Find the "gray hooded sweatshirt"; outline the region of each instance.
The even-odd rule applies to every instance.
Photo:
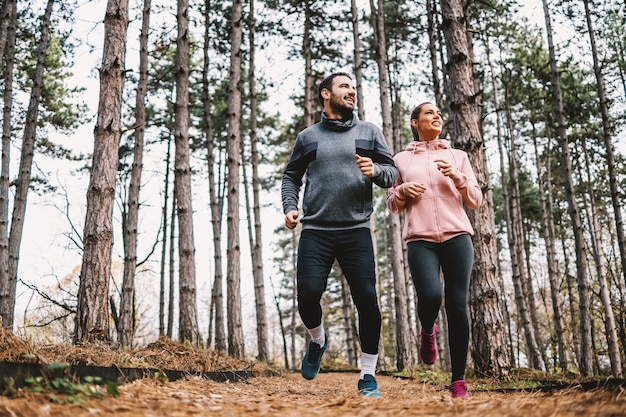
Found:
[[[347,121],[343,121],[327,118],[323,112],[321,121],[305,129],[298,134],[290,159],[282,177],[281,192],[283,210],[285,214],[293,210],[298,210],[299,195],[306,173],[306,182],[302,207],[303,213],[301,220],[303,229],[338,230],[369,227],[369,221],[372,210],[372,183],[384,188],[389,188],[396,180],[398,173],[380,128],[370,122],[360,121],[356,115]],[[373,159],[375,166],[373,179],[362,174],[355,160],[355,154]]]

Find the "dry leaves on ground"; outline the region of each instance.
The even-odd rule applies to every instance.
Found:
[[[340,417],[347,416],[442,416],[525,417],[626,416],[626,396],[623,383],[612,389],[599,389],[588,391],[573,388],[548,392],[498,392],[477,390],[483,385],[476,381],[468,380],[471,392],[470,399],[452,400],[444,384],[426,383],[384,375],[377,375],[383,399],[371,399],[359,397],[356,387],[358,373],[333,372],[320,374],[314,381],[306,381],[297,372],[267,377],[254,377],[238,382],[218,382],[194,376],[170,382],[148,377],[118,386],[121,395],[90,396],[82,405],[70,404],[68,395],[51,392],[37,393],[22,389],[13,392],[13,397],[0,396],[0,416],[78,417],[107,415],[123,417],[244,416],[267,416],[298,417],[328,415]],[[240,361],[211,350],[192,347],[162,339],[142,349],[130,351],[95,345],[75,346],[34,346],[0,329],[0,361],[44,363],[61,362],[73,365],[84,365],[170,369],[188,372],[211,371],[238,371],[242,370],[265,371],[269,368],[261,363]]]
[[[0,416],[80,417],[98,415],[109,415],[118,417],[157,416],[179,417],[188,416],[269,416],[298,417],[328,415],[340,417],[347,416],[442,416],[525,417],[626,416],[626,396],[622,389],[615,392],[600,390],[585,392],[574,389],[546,393],[536,392],[517,392],[499,393],[474,391],[469,399],[451,399],[444,386],[385,376],[377,377],[384,398],[374,399],[361,398],[356,391],[357,373],[322,373],[313,381],[304,380],[299,374],[289,373],[282,376],[251,378],[244,382],[227,383],[195,378],[163,383],[150,379],[139,380],[120,386],[121,395],[117,397],[106,396],[98,399],[91,399],[85,406],[53,404],[43,394],[24,393],[24,397],[12,399],[0,396]]]

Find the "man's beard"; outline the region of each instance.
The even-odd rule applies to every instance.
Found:
[[[331,95],[331,98],[329,104],[333,112],[337,113],[342,115],[342,120],[348,119],[352,117],[354,109],[354,107],[344,103],[342,97],[337,95]]]

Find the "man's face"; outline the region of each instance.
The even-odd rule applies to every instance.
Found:
[[[330,92],[330,97],[329,104],[333,112],[341,114],[348,118],[352,113],[356,105],[356,92],[355,87],[351,79],[345,76],[338,76],[333,79],[332,85],[332,89]]]

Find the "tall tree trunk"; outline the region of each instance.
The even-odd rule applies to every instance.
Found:
[[[579,316],[576,306],[576,296],[574,288],[575,277],[569,272],[570,258],[566,245],[565,237],[561,231],[560,240],[563,256],[565,272],[564,273],[568,297],[568,306],[572,331],[571,333],[572,341],[572,347],[576,361],[578,367],[581,359],[581,345],[579,332],[575,329],[580,326],[579,321]]]
[[[100,71],[100,92],[97,122],[94,131],[94,148],[91,173],[87,196],[86,216],[83,235],[84,247],[78,295],[74,343],[97,341],[109,342],[109,305],[108,292],[111,275],[111,255],[113,239],[113,230],[112,217],[115,193],[119,143],[121,134],[121,122],[122,94],[125,72],[126,39],[128,23],[128,0],[108,0],[104,22],[104,38],[103,59]]]
[[[360,35],[358,22],[359,18],[356,0],[351,0],[351,13],[352,31],[354,48],[353,52],[354,56],[354,71],[357,94],[357,113],[360,120],[365,120],[365,113],[363,91],[363,67]],[[371,237],[374,244],[374,249],[375,259],[378,259],[377,252],[377,230],[375,217],[373,215],[370,222],[371,228]],[[381,370],[386,368],[386,360],[382,353],[378,358],[377,368]],[[384,339],[381,325],[381,335],[379,343],[379,352],[384,352]],[[376,270],[377,282],[381,279],[379,272],[378,262],[376,262]],[[356,327],[356,323],[352,320],[352,324]],[[355,344],[358,338],[354,337]],[[380,303],[380,290],[378,296]],[[356,331],[351,336],[356,336]]]
[[[517,159],[513,124],[511,118],[510,111],[506,110],[507,124],[510,137],[508,157],[505,165],[503,144],[499,144],[499,150],[501,157],[502,186],[510,254],[511,258],[512,278],[514,285],[516,303],[526,343],[528,362],[529,367],[540,370],[545,370],[545,364],[539,346],[537,328],[532,314],[530,297],[534,297],[534,293],[530,290],[530,278],[526,268],[526,258],[524,250],[525,244],[523,230],[521,223],[521,203],[519,187],[519,174],[517,166]],[[511,109],[510,104],[508,88],[505,88],[505,109]],[[508,164],[508,176],[504,166]]]
[[[132,347],[136,320],[133,314],[135,298],[135,275],[137,264],[137,242],[140,188],[143,165],[144,138],[146,122],[145,100],[148,82],[148,41],[150,17],[151,0],[144,0],[142,16],[142,26],[140,38],[139,77],[137,89],[135,111],[135,132],[134,155],[127,201],[128,209],[127,217],[124,223],[124,246],[125,250],[124,267],[118,333],[118,341],[121,346]]]
[[[179,340],[188,342],[196,346],[199,342],[199,333],[197,315],[195,256],[191,183],[190,152],[188,127],[189,121],[189,62],[190,58],[189,43],[189,24],[188,13],[189,5],[188,0],[177,0],[177,25],[178,29],[175,64],[176,87],[175,122],[175,139],[176,143],[175,164],[175,196],[177,204],[177,214],[179,230],[178,246],[179,254]]]
[[[162,212],[162,244],[160,270],[159,310],[159,337],[166,335],[165,318],[165,310],[166,306],[165,301],[165,296],[166,292],[165,287],[165,267],[167,263],[168,222],[168,202],[169,198],[170,174],[171,148],[171,139],[168,137],[167,147],[166,162],[164,182],[164,198]],[[171,320],[168,313],[168,320]]]
[[[537,139],[533,122],[533,132],[532,136],[535,154],[535,160],[537,171],[537,181],[539,189],[539,196],[541,209],[542,223],[542,233],[546,250],[546,255],[553,316],[552,317],[554,328],[554,337],[557,343],[558,361],[559,366],[562,371],[567,371],[568,367],[568,356],[566,348],[565,330],[564,325],[563,314],[561,308],[562,299],[560,293],[560,286],[555,243],[556,239],[554,228],[552,209],[553,199],[550,186],[546,187],[542,177],[543,165],[538,148]],[[551,181],[551,167],[549,154],[551,154],[550,141],[548,141],[545,152],[548,157],[545,166],[546,172],[543,176],[549,181]]]
[[[403,263],[403,253],[400,220],[399,216],[388,214],[392,238],[390,243],[394,281],[394,297],[396,313],[396,326],[397,350],[396,367],[400,371],[413,366],[411,344],[409,338],[410,332],[407,304],[407,294],[405,269]],[[384,4],[383,0],[379,0],[376,6],[374,0],[370,0],[370,5],[372,12],[372,23],[374,30],[374,37],[377,67],[378,69],[380,98],[383,123],[383,134],[392,153],[397,151],[394,146],[392,130],[392,119],[389,96],[389,77],[387,69],[387,52],[385,32],[385,25]]]
[[[168,283],[169,287],[168,308],[168,312],[167,335],[169,339],[173,339],[173,334],[175,298],[175,285],[176,279],[175,262],[176,258],[175,254],[176,242],[176,224],[177,214],[176,210],[177,206],[176,194],[174,193],[172,200],[172,206],[170,212],[170,227],[169,240],[170,244],[169,255],[169,265],[168,272],[169,278]]]
[[[260,159],[258,150],[257,127],[257,104],[255,58],[256,45],[255,36],[256,17],[254,11],[254,0],[250,0],[249,15],[249,76],[248,80],[250,95],[250,130],[252,177],[254,232],[251,248],[253,274],[257,325],[258,358],[262,361],[269,361],[267,325],[262,247],[262,235],[260,201],[261,183],[259,175],[259,167]]]
[[[3,24],[6,24],[6,48],[4,76],[2,143],[2,151],[0,173],[0,325],[8,329],[12,329],[12,318],[8,323],[4,317],[13,316],[14,304],[11,300],[11,288],[9,276],[9,223],[8,219],[9,207],[9,190],[10,156],[12,133],[12,124],[11,120],[13,101],[13,76],[15,57],[16,31],[17,27],[16,0],[5,0],[4,5]]]
[[[510,147],[508,155],[507,153],[502,132],[503,128],[499,111],[497,117],[497,133],[498,151],[500,163],[502,194],[509,252],[511,260],[512,279],[517,309],[522,329],[525,337],[529,366],[535,369],[543,369],[537,365],[537,347],[534,330],[532,326],[523,287],[522,271],[524,271],[520,257],[520,251],[516,249],[524,243],[519,241],[519,235],[513,225],[517,211],[513,210],[514,204],[511,189],[517,186],[517,172],[514,151],[514,139],[509,140]],[[495,109],[500,109],[497,85],[493,79],[494,93],[494,105]],[[509,104],[505,98],[505,109]],[[510,127],[508,132],[512,134],[513,130]],[[510,121],[510,115],[506,119]]]
[[[14,22],[16,14],[16,0],[3,0],[0,9],[0,64],[3,60],[5,51],[10,47],[10,42],[7,40],[9,39],[10,27]]]
[[[489,179],[488,167],[480,127],[480,106],[473,67],[473,54],[468,22],[465,12],[467,5],[466,0],[441,0],[442,24],[448,56],[446,71],[450,80],[449,102],[452,119],[452,135],[455,144],[467,152],[484,195],[484,203],[475,211],[469,213],[475,232],[473,240],[476,251],[473,275],[470,286],[470,308],[472,319],[472,357],[476,374],[503,377],[508,377],[510,364],[504,331],[505,329],[501,314],[498,281],[498,265],[493,200]]]
[[[585,199],[583,203],[587,214],[589,233],[591,240],[591,247],[596,268],[597,279],[599,284],[600,289],[599,293],[604,309],[604,321],[610,364],[613,377],[618,378],[622,378],[622,369],[619,345],[612,303],[607,282],[607,270],[606,266],[609,262],[606,258],[603,247],[602,236],[602,232],[598,223],[599,214],[592,184],[591,163],[589,159],[589,149],[583,137],[582,149],[585,157],[586,183],[588,187],[587,193],[589,200]],[[582,181],[582,167],[578,165],[579,175]]]
[[[305,127],[312,125],[315,120],[314,103],[316,102],[317,98],[314,92],[314,78],[312,66],[311,31],[312,26],[311,17],[311,0],[304,0],[304,20],[303,49],[302,51],[304,59],[305,71],[304,107],[304,121]]]
[[[427,18],[428,25],[427,30],[429,41],[429,50],[430,56],[433,91],[437,106],[441,108],[443,105],[443,91],[439,74],[440,74],[440,70],[438,56],[442,43],[439,38],[438,33],[439,22],[436,21],[438,15],[436,8],[436,0],[426,0]]]
[[[585,7],[585,17],[587,21],[587,29],[591,46],[591,54],[593,58],[593,70],[598,88],[598,98],[600,102],[600,114],[602,118],[602,135],[606,152],[606,160],[609,173],[609,187],[611,191],[611,201],[613,205],[613,215],[615,219],[615,229],[617,233],[617,240],[622,267],[622,276],[626,285],[626,238],[624,234],[624,222],[622,216],[622,207],[618,188],[612,137],[613,137],[611,120],[609,114],[609,108],[604,85],[604,78],[596,44],[596,39],[589,9],[589,0],[583,0]],[[622,371],[617,334],[612,310],[606,308],[607,300],[603,297],[607,318],[605,322],[611,362],[611,370],[615,378],[622,378]]]
[[[542,0],[549,48],[549,55],[554,103],[556,111],[558,130],[558,138],[561,149],[561,162],[563,171],[568,209],[575,243],[576,255],[577,280],[579,296],[580,332],[581,340],[581,354],[579,368],[582,375],[587,376],[593,372],[592,347],[589,286],[587,280],[587,265],[581,220],[572,177],[572,168],[568,137],[566,129],[559,75],[556,60],[552,29],[547,1]]]
[[[280,329],[283,352],[284,368],[286,369],[290,369],[289,362],[288,354],[287,337],[287,332],[284,323],[284,317],[283,312],[280,306],[280,298],[276,293],[274,284],[272,280],[272,276],[270,274],[269,279],[270,283],[270,287],[272,290],[272,294],[274,302],[278,316],[278,320]]]
[[[220,173],[222,169],[218,169],[218,175],[215,173],[216,167],[222,167],[222,157],[216,163],[215,154],[220,149],[216,149],[212,126],[211,103],[209,88],[210,84],[209,80],[210,46],[210,29],[209,12],[211,8],[211,0],[205,0],[205,15],[208,19],[205,23],[205,32],[203,50],[203,72],[202,76],[203,90],[203,103],[204,125],[207,150],[207,164],[209,184],[209,195],[211,211],[211,222],[213,238],[213,249],[214,271],[211,299],[211,314],[214,324],[215,349],[225,353],[227,349],[224,310],[222,250],[222,220],[224,197],[223,186],[217,185],[223,183]],[[210,328],[207,342],[207,346],[211,346],[211,333]]]
[[[242,32],[243,9],[242,0],[233,0],[232,7],[231,49],[230,58],[228,114],[229,120],[227,142],[228,166],[227,191],[228,208],[227,213],[227,289],[228,354],[236,358],[245,358],[241,311],[240,276],[240,249],[239,226],[239,176],[241,136],[241,99]]]
[[[10,227],[8,246],[8,287],[6,302],[6,314],[2,317],[7,328],[13,328],[15,297],[19,259],[24,224],[26,212],[28,193],[30,186],[39,113],[39,106],[43,90],[43,83],[45,68],[46,53],[48,45],[51,18],[54,0],[48,0],[45,12],[41,18],[40,39],[37,51],[37,61],[32,82],[32,88],[27,111],[23,137],[18,175],[16,181],[14,203]]]
[[[354,48],[353,52],[354,56],[354,71],[357,94],[357,112],[360,120],[365,120],[365,114],[363,92],[363,68],[361,48],[361,35],[359,32],[359,18],[357,4],[356,0],[351,0],[350,2],[351,8],[352,36]]]
[[[616,172],[616,165],[614,151],[614,147],[612,142],[613,132],[613,128],[609,113],[609,106],[607,98],[601,62],[596,45],[595,32],[591,19],[589,7],[589,0],[583,0],[588,31],[592,53],[594,72],[596,79],[600,111],[602,119],[603,136],[606,153],[606,159],[609,177],[609,185],[610,189],[616,228],[617,237],[622,269],[622,276],[626,285],[626,237],[624,231],[624,225]]]
[[[505,220],[506,225],[510,223],[510,208],[508,192],[508,188],[505,183],[506,171],[504,153],[504,138],[503,140],[504,124],[501,114],[500,96],[499,85],[491,58],[491,48],[488,38],[483,40],[488,65],[490,69],[490,79],[493,90],[493,106],[495,110],[496,120],[496,136],[497,140],[500,165],[500,171],[502,186],[503,201]],[[507,299],[504,295],[504,278],[500,275],[499,283],[501,290],[501,311],[507,325],[506,327],[507,337],[509,341],[509,353],[511,360],[510,366],[515,367],[515,360],[513,339],[511,330],[512,326],[510,314],[507,303]],[[507,238],[512,239],[509,235],[510,231],[507,226]],[[513,260],[511,264],[516,264]],[[499,260],[498,265],[501,265]]]

